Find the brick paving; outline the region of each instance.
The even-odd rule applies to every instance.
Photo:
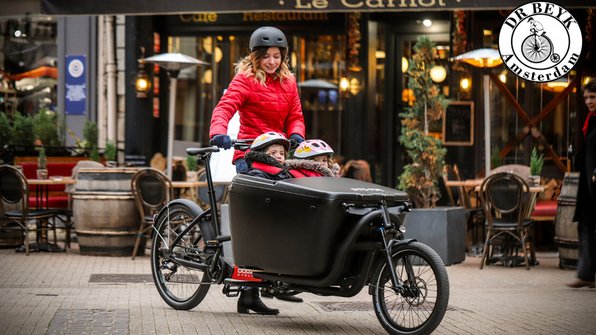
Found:
[[[353,298],[323,297],[310,294],[301,294],[305,302],[300,304],[264,299],[269,306],[282,310],[278,316],[243,315],[236,313],[236,298],[226,298],[221,292],[222,286],[212,287],[204,301],[195,309],[188,311],[176,311],[163,303],[151,280],[149,256],[142,256],[133,261],[128,257],[102,257],[79,255],[76,246],[66,253],[33,253],[29,256],[17,253],[12,249],[0,249],[0,335],[29,334],[300,334],[385,334],[374,314],[371,299],[366,289]],[[596,334],[596,289],[569,289],[563,284],[574,279],[575,271],[559,269],[557,253],[538,253],[540,264],[528,271],[523,267],[510,268],[491,266],[478,270],[479,258],[467,257],[464,263],[448,266],[451,291],[448,312],[434,334]]]

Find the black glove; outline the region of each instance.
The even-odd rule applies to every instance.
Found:
[[[304,139],[301,135],[297,134],[294,134],[290,135],[290,145],[292,149],[294,149],[299,146],[298,145],[304,141]]]
[[[232,147],[232,142],[231,138],[227,135],[215,135],[211,140],[212,143],[216,145],[216,146],[227,150],[228,149]]]

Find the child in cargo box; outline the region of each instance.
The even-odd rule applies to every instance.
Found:
[[[285,161],[290,173],[294,178],[309,177],[317,177],[321,176],[332,177],[339,177],[339,165],[333,161],[332,156],[334,152],[332,148],[324,141],[317,139],[303,141],[296,149],[294,153],[294,159]]]
[[[259,136],[254,140],[248,153],[246,153],[245,158],[249,168],[248,174],[272,180],[282,180],[292,178],[284,164],[287,151],[289,150],[290,143],[283,134],[275,132],[268,132]]]

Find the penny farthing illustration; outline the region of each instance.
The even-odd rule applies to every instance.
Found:
[[[557,53],[553,53],[553,45],[551,40],[547,37],[545,32],[541,23],[531,17],[528,22],[533,26],[530,29],[531,34],[524,39],[522,45],[522,54],[527,60],[533,63],[541,63],[550,57],[551,62],[557,63],[560,59],[560,57]]]

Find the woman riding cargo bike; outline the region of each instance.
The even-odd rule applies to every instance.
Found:
[[[429,247],[412,239],[405,239],[404,217],[411,207],[405,193],[391,188],[353,179],[330,177],[314,177],[273,180],[242,174],[237,175],[230,185],[228,222],[222,222],[216,202],[209,161],[211,154],[220,150],[217,146],[187,149],[187,153],[198,157],[205,165],[211,208],[204,211],[195,203],[186,199],[178,199],[171,202],[155,217],[155,232],[152,245],[152,274],[158,291],[166,303],[176,309],[189,310],[200,304],[213,284],[222,284],[225,296],[238,296],[245,287],[263,288],[271,292],[300,292],[343,297],[355,297],[367,284],[375,313],[381,325],[389,334],[429,334],[440,324],[447,307],[449,296],[448,276],[440,257]],[[250,145],[248,140],[230,141],[234,149],[245,150]],[[222,231],[231,231],[230,235],[221,235]]]

